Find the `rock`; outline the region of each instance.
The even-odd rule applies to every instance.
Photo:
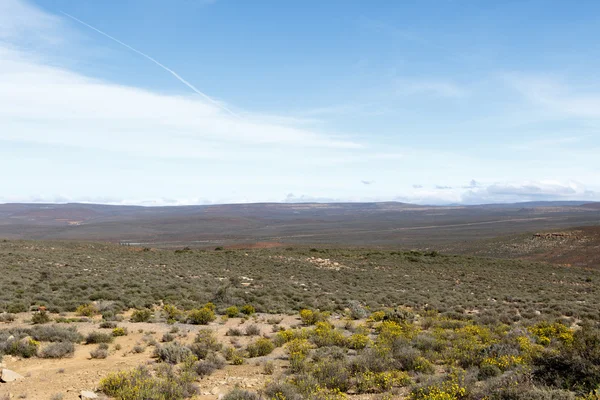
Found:
[[[98,399],[98,397],[94,392],[88,391],[81,391],[80,394],[80,399],[85,400]]]
[[[212,395],[216,395],[220,394],[220,389],[218,387],[214,387],[210,392]]]
[[[0,382],[5,382],[3,383],[11,382],[24,379],[25,378],[21,375],[13,371],[6,369],[2,369],[0,372]]]

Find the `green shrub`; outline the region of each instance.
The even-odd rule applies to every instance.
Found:
[[[222,344],[218,340],[215,334],[212,330],[208,328],[203,328],[205,329],[200,329],[195,338],[194,342],[189,346],[194,355],[200,359],[205,359],[209,353],[214,352],[220,351],[222,348]]]
[[[271,340],[266,338],[261,338],[247,346],[247,351],[250,358],[256,357],[265,356],[271,353],[275,348],[275,346]]]
[[[168,304],[163,307],[163,312],[168,322],[174,322],[178,320],[183,316],[183,312],[173,305]]]
[[[190,311],[188,317],[188,321],[193,324],[206,325],[215,320],[216,318],[214,311],[208,308],[203,308],[199,309]]]
[[[144,322],[148,322],[152,318],[153,314],[151,310],[149,309],[143,309],[139,310],[135,310],[132,314],[131,318],[131,322],[139,323]]]
[[[128,333],[127,328],[119,327],[117,327],[112,330],[112,335],[113,337],[126,336]]]
[[[251,315],[255,313],[256,311],[254,307],[254,306],[247,304],[242,307],[240,311],[244,314],[247,315]]]
[[[9,340],[3,343],[0,343],[0,355],[5,354],[24,358],[28,358],[33,357],[37,354],[40,344],[39,342],[30,337],[26,337],[19,340],[15,339]]]
[[[110,343],[114,340],[112,334],[107,333],[103,332],[95,331],[88,334],[85,340],[86,344]]]
[[[234,318],[238,316],[240,312],[237,306],[229,306],[225,311],[225,315],[226,315],[230,318]]]
[[[174,370],[170,368],[159,369],[154,376],[146,367],[140,367],[134,370],[111,373],[100,381],[100,390],[109,396],[123,400],[181,400],[189,398],[196,394],[198,390],[193,381],[193,377],[188,374]]]
[[[43,324],[47,323],[51,321],[50,317],[46,311],[45,310],[41,310],[41,311],[34,313],[32,317],[32,323],[35,324]]]
[[[77,307],[75,311],[76,315],[88,317],[92,317],[98,313],[98,309],[92,304],[85,304]]]

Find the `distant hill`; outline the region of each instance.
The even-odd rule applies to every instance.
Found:
[[[582,208],[591,209],[593,209],[600,210],[600,202],[596,202],[592,203],[588,203],[581,205]]]
[[[336,244],[376,246],[425,247],[448,243],[549,229],[561,229],[576,226],[600,224],[600,214],[595,206],[587,207],[584,202],[539,202],[469,206],[426,206],[394,202],[375,203],[270,203],[153,207],[101,205],[95,204],[0,204],[0,238],[13,239],[56,239],[109,241],[139,244],[156,247],[207,246],[236,246],[257,243],[267,246],[283,244]]]

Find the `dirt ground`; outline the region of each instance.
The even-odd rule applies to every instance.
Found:
[[[73,357],[60,359],[46,359],[36,358],[22,359],[11,356],[4,356],[3,363],[6,368],[25,376],[23,380],[10,383],[0,383],[0,399],[4,400],[4,396],[8,394],[17,399],[50,400],[55,394],[63,394],[63,400],[77,400],[82,390],[96,390],[100,379],[111,372],[131,369],[143,364],[156,362],[152,357],[154,347],[148,345],[143,353],[136,354],[131,350],[138,344],[144,344],[149,335],[159,343],[164,333],[168,332],[176,325],[179,329],[177,340],[182,343],[191,343],[199,329],[207,327],[199,325],[155,323],[135,323],[124,321],[117,325],[128,329],[128,336],[116,337],[110,348],[110,355],[105,359],[91,359],[90,352],[98,346],[78,344]],[[216,399],[236,386],[252,390],[259,390],[269,380],[281,372],[287,362],[283,360],[283,349],[278,348],[268,356],[250,359],[243,365],[238,366],[230,365],[197,382],[201,393],[193,399]],[[216,332],[218,338],[225,345],[231,346],[236,342],[243,346],[257,338],[245,336],[225,336],[229,328],[236,327],[244,331],[246,326],[254,324],[260,327],[261,335],[269,336],[273,335],[272,325],[267,323],[267,318],[282,319],[280,325],[287,328],[299,324],[299,318],[283,315],[257,315],[245,322],[240,318],[231,318],[224,322],[218,320],[207,326]],[[99,329],[99,319],[92,322],[80,322],[60,325],[73,325],[84,335],[97,330],[110,332],[110,329]],[[32,326],[28,321],[32,315],[28,313],[17,315],[17,320],[11,323],[0,323],[0,329]],[[276,367],[274,375],[264,375],[262,366],[266,360],[272,360]]]

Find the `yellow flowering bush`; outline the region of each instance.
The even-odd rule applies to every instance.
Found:
[[[378,393],[387,391],[394,387],[408,386],[411,382],[411,379],[407,372],[395,371],[375,372],[367,371],[368,372],[361,373],[356,376],[356,388],[358,393]]]

